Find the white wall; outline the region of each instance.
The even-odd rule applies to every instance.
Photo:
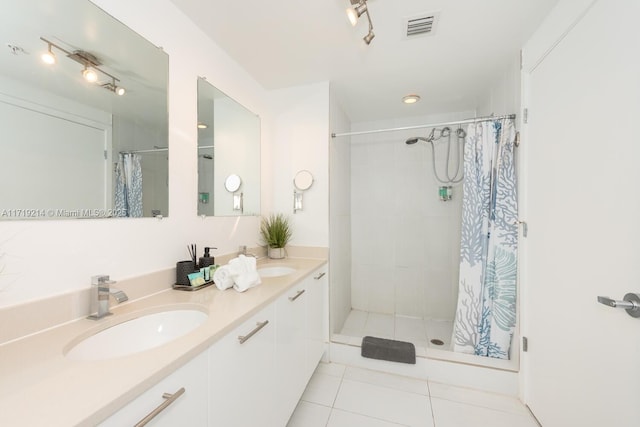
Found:
[[[406,145],[405,140],[412,136],[427,136],[429,129],[352,136],[351,159],[352,261],[352,305],[354,309],[385,313],[453,320],[457,295],[462,189],[460,185],[453,189],[453,200],[448,202],[439,201],[438,185],[433,174],[430,146],[424,143]],[[473,117],[476,112],[461,113],[383,121],[355,123],[351,126],[353,131],[389,128],[441,122]],[[446,154],[441,143],[436,143],[436,156],[442,178]]]
[[[350,172],[351,162],[351,137],[341,137],[330,140],[330,198],[329,202],[330,210],[330,307],[330,333],[336,333],[340,331],[351,309],[351,182]],[[351,123],[332,93],[330,103],[331,130],[336,133],[347,131],[351,128]]]
[[[520,88],[520,56],[516,55],[512,60],[507,67],[500,72],[487,90],[484,97],[479,102],[476,109],[478,116],[488,116],[492,114],[496,115],[517,114],[520,112],[521,99]]]
[[[263,206],[263,212],[281,212],[292,218],[293,234],[291,245],[329,247],[329,211],[328,207],[329,193],[329,85],[327,81],[315,84],[277,90],[269,93],[274,109],[275,123],[273,139],[273,148],[269,160],[265,155],[265,160],[272,165],[273,206],[268,207]],[[293,180],[295,173],[301,170],[309,170],[315,178],[311,188],[304,192],[303,210],[293,214]]]
[[[169,192],[170,218],[43,221],[0,221],[0,265],[5,268],[0,276],[0,307],[88,287],[93,274],[110,274],[115,281],[174,266],[176,261],[187,258],[186,244],[193,242],[199,246],[214,245],[220,248],[215,253],[233,252],[242,244],[252,245],[258,242],[258,218],[254,217],[199,218],[196,211],[197,203],[197,114],[196,89],[198,75],[205,76],[210,82],[245,106],[263,117],[262,136],[263,150],[268,150],[271,143],[270,115],[265,91],[217,45],[208,38],[167,0],[96,0],[95,3],[152,42],[162,47],[169,55],[170,70],[169,75]],[[270,168],[262,168],[263,187],[269,185],[267,178]],[[326,173],[317,172],[326,183]],[[267,187],[264,192],[267,196],[272,193]],[[327,99],[324,112],[328,115]],[[321,191],[322,184],[314,188]]]

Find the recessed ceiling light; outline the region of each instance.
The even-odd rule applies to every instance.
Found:
[[[406,104],[412,104],[416,103],[421,99],[419,95],[411,94],[406,96],[405,95],[402,99],[402,102]]]
[[[197,124],[197,128],[200,129],[207,129],[208,127],[208,125],[204,123],[201,122]]]

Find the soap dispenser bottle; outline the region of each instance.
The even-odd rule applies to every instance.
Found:
[[[199,258],[199,267],[201,268],[210,266],[215,264],[215,258],[212,256],[210,256],[210,250],[213,249],[218,249],[214,247],[205,247],[204,250],[204,256]]]

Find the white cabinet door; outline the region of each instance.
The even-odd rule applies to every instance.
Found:
[[[149,422],[148,427],[158,427],[165,426],[170,427],[182,425],[192,427],[207,426],[207,351],[203,353],[176,371],[103,422],[99,426],[106,427],[117,427],[134,425],[167,400],[162,397],[164,393],[174,394],[182,388],[186,389],[184,393]]]
[[[306,367],[305,372],[308,380],[312,374],[320,360],[325,349],[325,319],[327,311],[326,302],[326,295],[328,283],[327,265],[314,272],[312,276],[308,278],[306,283],[307,295],[306,345],[307,349],[306,360]]]
[[[276,301],[276,365],[278,397],[277,407],[278,425],[285,425],[303,392],[308,380],[306,376],[306,315],[308,295],[306,285],[309,281],[305,280],[289,290]]]
[[[209,409],[210,426],[239,427],[259,426],[264,427],[281,427],[274,423],[275,417],[274,405],[279,397],[280,388],[276,387],[274,371],[275,359],[275,315],[274,304],[271,304],[228,334],[209,349],[209,380],[210,384]]]

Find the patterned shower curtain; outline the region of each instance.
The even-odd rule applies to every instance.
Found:
[[[459,291],[453,337],[453,347],[454,351],[508,360],[511,341],[516,319],[516,289],[518,220],[513,147],[516,133],[513,120],[479,122],[469,126],[465,148],[464,163],[464,186]]]
[[[142,192],[142,174],[141,159],[138,154],[125,153],[121,153],[115,171],[115,216],[124,217],[143,217]]]

